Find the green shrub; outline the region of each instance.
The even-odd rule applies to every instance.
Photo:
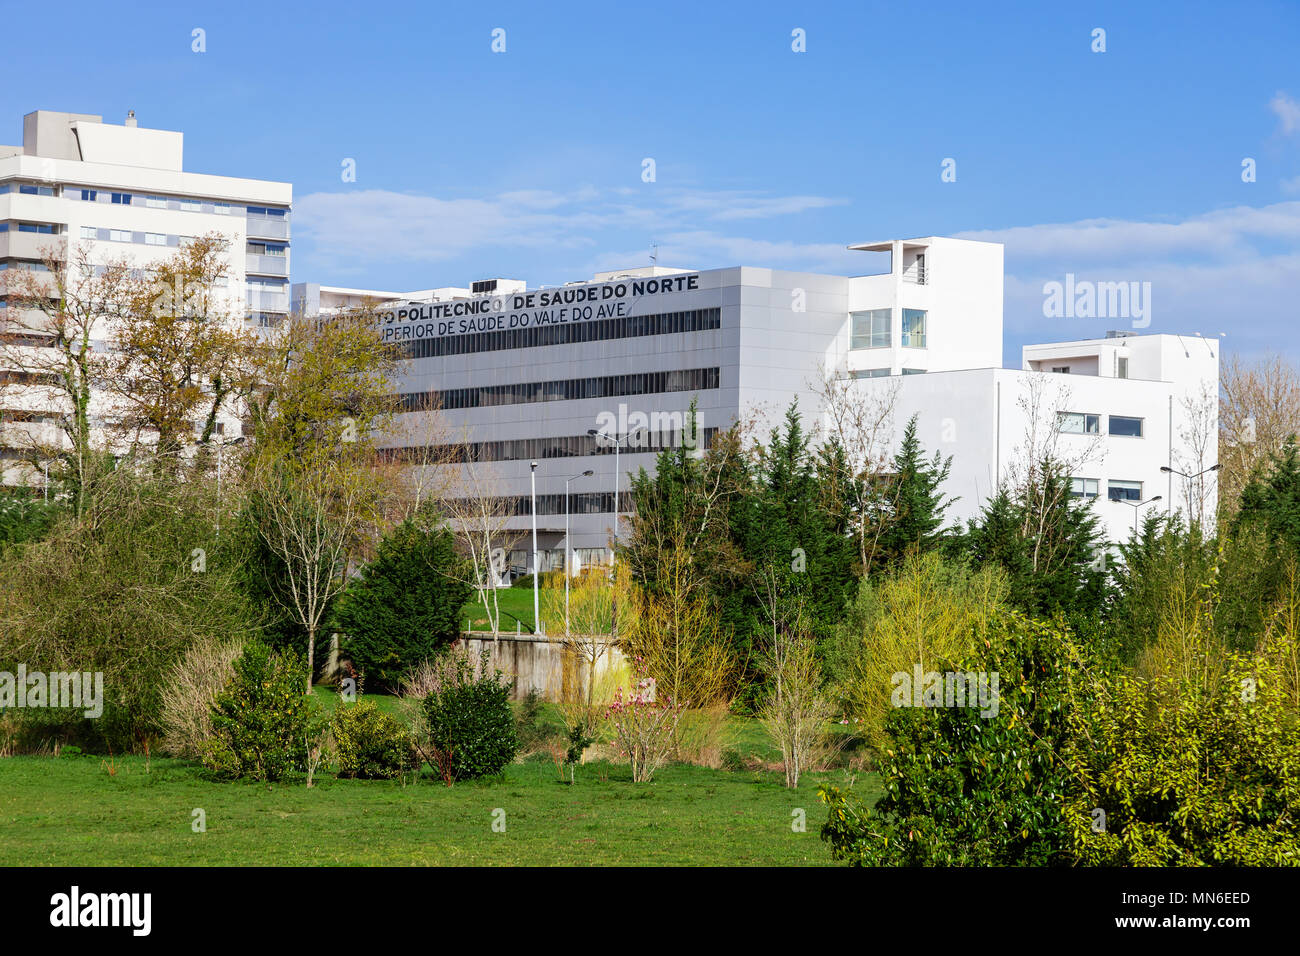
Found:
[[[363,700],[353,704],[341,704],[335,712],[330,723],[337,748],[339,776],[348,778],[379,779],[393,778],[414,765],[414,751],[409,731],[398,719],[379,710],[373,701]]]
[[[1070,683],[1079,670],[1079,655],[1069,635],[1058,628],[1007,611],[965,655],[950,664],[931,664],[936,672],[976,672],[998,677],[996,707],[947,706],[895,707],[884,720],[888,742],[881,746],[879,768],[886,793],[873,810],[832,786],[819,793],[830,812],[821,836],[831,844],[833,857],[857,865],[976,866],[1068,864],[1071,837],[1063,813],[1071,779],[1060,757],[1069,735]]]
[[[428,751],[426,756],[449,786],[453,781],[500,774],[513,760],[519,748],[515,721],[510,704],[510,680],[499,671],[489,671],[487,653],[480,658],[477,675],[474,660],[464,651],[452,650],[436,662],[437,679],[422,701],[423,733]]]
[[[435,517],[425,515],[419,525],[408,518],[379,543],[376,556],[348,586],[338,600],[333,614],[338,629],[346,635],[343,650],[373,686],[396,687],[404,673],[417,663],[431,657],[458,638],[461,625],[460,610],[471,599],[470,571],[456,552],[454,539],[446,528],[438,525]]]
[[[315,701],[302,692],[308,676],[305,659],[289,651],[275,652],[261,642],[250,643],[234,664],[234,676],[212,705],[212,736],[204,748],[203,763],[219,776],[232,778],[245,777],[263,781],[278,781],[291,772],[305,770],[308,748],[318,734]]]
[[[1073,837],[1073,851],[1079,864],[1109,866],[1171,865],[1266,866],[1300,865],[1300,744],[1294,707],[1273,653],[1231,656],[1222,671],[1191,678],[1164,672],[1151,679],[1120,673],[1091,687],[1074,712],[1075,733],[1065,758],[1082,785],[1069,801],[1066,814]]]

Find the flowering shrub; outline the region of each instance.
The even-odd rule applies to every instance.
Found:
[[[675,732],[685,707],[671,698],[660,701],[655,699],[655,680],[645,673],[642,658],[635,658],[634,669],[639,680],[635,688],[624,699],[624,689],[619,687],[605,713],[606,719],[610,721],[620,748],[629,758],[634,782],[648,782],[672,751]]]

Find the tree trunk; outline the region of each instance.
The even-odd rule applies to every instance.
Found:
[[[307,669],[306,682],[306,695],[310,696],[312,692],[312,679],[314,671],[314,653],[316,633],[316,627],[308,627]]]

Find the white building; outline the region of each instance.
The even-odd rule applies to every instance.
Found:
[[[461,475],[486,472],[517,509],[511,527],[526,532],[531,526],[530,462],[536,461],[539,539],[544,568],[560,566],[565,545],[566,478],[571,525],[569,544],[586,564],[604,557],[614,528],[615,481],[624,514],[629,472],[652,467],[659,448],[680,441],[687,407],[695,399],[705,442],[715,430],[757,415],[762,436],[796,397],[811,428],[823,415],[816,383],[824,369],[853,380],[852,393],[893,403],[887,446],[894,447],[913,414],[925,449],[952,456],[950,521],[973,518],[1001,481],[1010,480],[1032,453],[1046,448],[1071,465],[1074,493],[1093,502],[1111,541],[1127,537],[1136,507],[1186,508],[1184,483],[1162,467],[1193,474],[1216,463],[1218,342],[1177,335],[1128,336],[1027,347],[1019,369],[1002,369],[1003,252],[999,244],[931,237],[854,245],[852,249],[888,255],[888,267],[879,274],[849,277],[741,267],[696,272],[656,267],[598,274],[589,281],[530,290],[517,281],[491,280],[470,287],[403,294],[382,309],[385,337],[402,345],[408,359],[401,388],[406,408],[441,407],[443,420],[468,443],[474,463],[454,466]],[[303,285],[294,295],[324,311],[379,294]],[[1206,493],[1196,506],[1213,508],[1212,474],[1194,485]],[[517,546],[511,564],[528,565],[528,541]],[[1209,427],[1210,441],[1203,448],[1192,433]],[[626,434],[617,456],[610,441]]]
[[[27,328],[40,318],[10,307],[6,277],[21,269],[42,271],[47,252],[64,259],[81,246],[88,248],[92,263],[126,258],[143,269],[172,256],[187,238],[222,232],[230,241],[227,283],[234,312],[244,312],[255,325],[274,325],[289,309],[290,184],[196,173],[184,170],[182,132],[142,128],[131,113],[123,125],[106,124],[96,115],[39,111],[24,116],[22,146],[0,146],[0,334],[22,337],[8,344],[37,349],[47,347],[40,329]],[[0,389],[0,473],[10,483],[23,477],[13,463],[22,453],[19,430],[47,423],[62,410],[56,407],[42,408],[41,389],[14,389],[19,373],[0,368],[0,382],[12,387]],[[111,348],[111,329],[96,329],[96,349]]]

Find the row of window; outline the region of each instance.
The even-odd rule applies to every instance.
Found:
[[[892,374],[890,368],[878,368],[876,369],[855,370],[850,372],[850,378],[855,379],[859,379],[887,377]],[[924,374],[926,370],[922,369],[908,368],[903,368],[900,373],[904,375]]]
[[[1101,434],[1101,415],[1097,414],[1072,412],[1057,412],[1058,430],[1063,433],[1072,434]],[[1113,436],[1132,437],[1143,437],[1143,419],[1139,417],[1108,415],[1108,434]]]
[[[239,208],[230,203],[212,200],[164,196],[152,194],[139,195],[124,191],[105,191],[93,188],[83,188],[64,186],[61,193],[63,197],[88,202],[101,202],[120,205],[132,205],[150,208],[212,213],[220,215],[232,215]],[[59,194],[55,187],[24,183],[0,183],[0,194],[15,192],[22,195],[54,197]],[[247,215],[284,219],[288,219],[288,210],[283,208],[248,206],[243,208]]]
[[[613,513],[614,495],[612,491],[571,493],[568,497],[568,513],[575,515]],[[566,511],[566,496],[562,493],[537,495],[537,515],[564,515]],[[528,516],[532,514],[532,501],[529,495],[507,497],[503,501],[507,516]],[[634,507],[630,492],[623,491],[619,494],[620,513],[630,513]],[[453,509],[458,512],[474,503],[462,500],[453,503]]]
[[[1142,489],[1143,485],[1141,481],[1118,480],[1112,479],[1107,481],[1108,500],[1119,502],[1138,502],[1143,500]],[[1100,480],[1092,478],[1072,477],[1070,481],[1070,493],[1072,497],[1088,500],[1096,499],[1099,495]]]
[[[603,319],[567,324],[502,330],[416,340],[401,345],[401,358],[412,359],[609,340],[656,335],[715,330],[720,328],[721,308],[695,310]]]
[[[614,454],[615,447],[590,435],[529,438],[434,446],[408,446],[385,449],[382,456],[387,460],[419,464],[422,460],[440,462],[490,462],[582,457]],[[666,449],[682,447],[683,432],[671,429],[653,432],[639,432],[634,444],[622,445],[621,453],[657,453]],[[718,428],[703,428],[698,438],[703,449],[711,447]]]
[[[56,231],[57,227],[52,224],[42,223],[19,222],[15,223],[4,222],[0,222],[0,233],[9,232],[13,227],[13,230],[22,233],[31,233],[52,235],[57,233]]]
[[[463,388],[440,391],[405,393],[398,396],[404,411],[418,411],[432,408],[457,409],[572,400],[712,389],[719,388],[719,367],[637,373],[565,380]]]
[[[890,347],[892,343],[891,318],[892,309],[883,308],[851,313],[850,346],[853,350]],[[927,313],[923,310],[902,308],[901,346],[907,348],[927,348],[926,327]]]

